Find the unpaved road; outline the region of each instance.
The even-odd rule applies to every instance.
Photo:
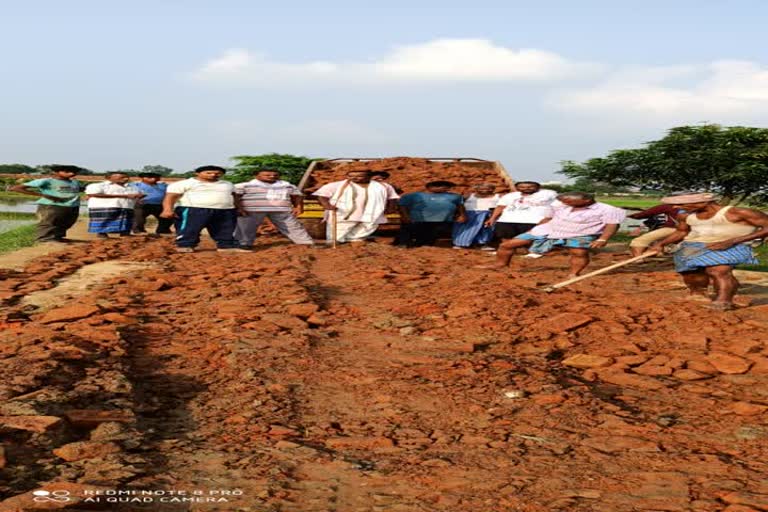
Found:
[[[768,511],[766,452],[768,436],[768,312],[763,287],[751,286],[754,305],[718,314],[684,300],[677,278],[662,264],[604,276],[549,295],[535,289],[562,277],[563,256],[516,262],[510,272],[490,273],[470,267],[488,260],[484,254],[430,248],[403,250],[379,244],[335,250],[302,248],[265,237],[254,254],[222,255],[210,250],[190,255],[172,254],[169,240],[114,240],[70,247],[65,253],[35,259],[20,272],[5,271],[1,292],[6,304],[1,332],[0,428],[7,463],[0,471],[3,510],[36,510],[31,490],[66,488],[72,499],[65,503],[45,502],[46,507],[116,510],[351,511]],[[29,293],[46,293],[85,266],[105,262],[147,263],[146,269],[112,276],[89,291],[42,311],[21,302]],[[209,502],[82,503],[87,492],[115,490],[197,492]],[[596,264],[606,264],[621,256],[601,255]]]

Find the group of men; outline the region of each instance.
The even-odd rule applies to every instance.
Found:
[[[323,185],[313,193],[324,210],[328,240],[339,243],[363,243],[373,235],[389,213],[400,212],[401,228],[394,244],[407,248],[434,244],[443,233],[450,236],[456,249],[474,247],[495,252],[496,262],[479,268],[497,269],[506,268],[517,250],[528,250],[527,257],[539,257],[561,246],[570,254],[570,274],[577,277],[589,264],[591,251],[605,247],[627,215],[624,210],[595,200],[591,194],[579,192],[560,193],[542,188],[538,182],[517,182],[512,193],[496,194],[494,185],[479,183],[465,197],[450,191],[455,185],[446,181],[430,181],[422,191],[403,194],[387,181],[388,173],[357,170],[348,172],[345,179]],[[157,235],[169,234],[175,225],[177,252],[193,252],[205,228],[220,251],[251,251],[259,227],[267,217],[278,230],[295,244],[314,246],[314,242],[298,218],[303,212],[303,193],[273,170],[258,170],[251,181],[235,184],[223,180],[225,168],[209,165],[195,169],[193,177],[165,185],[157,174],[145,173],[136,184],[123,173],[110,173],[105,181],[85,186],[89,212],[89,231],[103,238],[114,232],[122,236],[144,232],[146,217],[154,215],[158,220]],[[709,301],[715,309],[731,309],[738,284],[731,271],[736,265],[756,262],[749,242],[768,237],[768,215],[758,210],[721,205],[715,195],[706,193],[680,193],[663,198],[661,205],[629,216],[646,220],[652,230],[629,244],[633,254],[659,253],[672,244],[680,245],[674,254],[676,270],[681,274],[692,299]],[[52,178],[38,179],[12,188],[19,192],[38,196],[39,241],[66,242],[66,232],[78,218],[80,185],[74,178],[78,168],[70,166],[55,166]],[[714,300],[708,294],[709,286],[714,285]]]

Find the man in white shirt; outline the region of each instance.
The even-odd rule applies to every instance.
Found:
[[[337,242],[363,242],[377,230],[378,225],[386,222],[385,212],[388,208],[394,208],[399,197],[391,185],[371,180],[371,171],[350,171],[345,180],[329,183],[323,186],[314,193],[320,203],[327,212],[336,211],[336,230]],[[333,223],[328,214],[326,216],[328,241],[332,239]]]
[[[514,238],[523,233],[527,232],[544,219],[552,216],[552,203],[557,199],[557,191],[542,189],[540,183],[529,181],[522,181],[515,184],[515,191],[502,196],[490,218],[486,222],[486,226],[495,226],[495,236],[503,241]]]
[[[236,226],[238,213],[244,214],[231,182],[219,180],[227,171],[219,166],[207,165],[195,169],[195,177],[169,184],[163,203],[163,210],[161,217],[175,219],[177,252],[191,253],[199,243],[202,230],[206,229],[215,242],[219,252],[240,251],[237,240],[233,236]]]
[[[85,189],[85,193],[88,199],[89,224],[88,231],[92,233],[96,233],[98,238],[109,238],[107,233],[118,233],[122,236],[130,236],[136,200],[145,195],[128,185],[129,175],[118,172],[114,172],[107,175],[107,180],[102,182],[89,184]]]
[[[252,249],[259,227],[266,217],[285,236],[289,238],[293,243],[301,245],[314,245],[313,241],[302,224],[297,218],[303,211],[303,195],[296,186],[286,181],[280,180],[280,174],[277,170],[261,169],[256,172],[253,180],[235,185],[235,192],[240,198],[242,208],[247,212],[247,216],[242,216],[237,219],[237,228],[235,235],[242,248]]]

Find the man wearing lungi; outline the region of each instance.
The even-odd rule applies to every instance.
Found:
[[[391,185],[371,180],[371,171],[362,171],[350,171],[346,176],[345,180],[329,183],[321,187],[314,193],[321,205],[326,211],[325,219],[327,224],[327,239],[332,241],[334,226],[330,212],[335,211],[336,219],[336,241],[340,243],[347,242],[363,242],[376,231],[379,225],[386,222],[385,210],[393,207],[399,196]]]
[[[95,234],[100,238],[109,238],[108,233],[118,233],[122,236],[130,236],[136,200],[145,195],[128,186],[129,175],[118,172],[114,172],[107,175],[107,180],[102,182],[89,184],[85,189],[85,193],[88,199],[89,224],[88,231]]]
[[[658,251],[668,245],[681,242],[674,254],[675,268],[682,277],[689,290],[691,299],[710,302],[710,307],[717,310],[733,310],[733,299],[740,284],[733,275],[733,269],[736,265],[758,263],[748,242],[757,239],[768,237],[768,215],[758,210],[720,205],[715,195],[708,193],[693,193],[662,198],[662,203],[679,206],[685,211],[678,216],[677,231],[651,248]],[[713,301],[707,293],[710,283],[714,285],[715,297]]]

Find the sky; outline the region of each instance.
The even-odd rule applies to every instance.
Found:
[[[634,147],[659,138],[671,127],[705,122],[768,127],[768,53],[764,33],[768,2],[761,0],[687,0],[389,1],[385,2],[212,0],[134,0],[127,2],[76,0],[0,0],[0,163],[72,163],[98,171],[165,165],[184,172],[203,164],[231,165],[230,156],[276,152],[328,158],[397,156],[472,157],[501,161],[514,179],[562,180],[559,162],[603,156],[614,149]]]

